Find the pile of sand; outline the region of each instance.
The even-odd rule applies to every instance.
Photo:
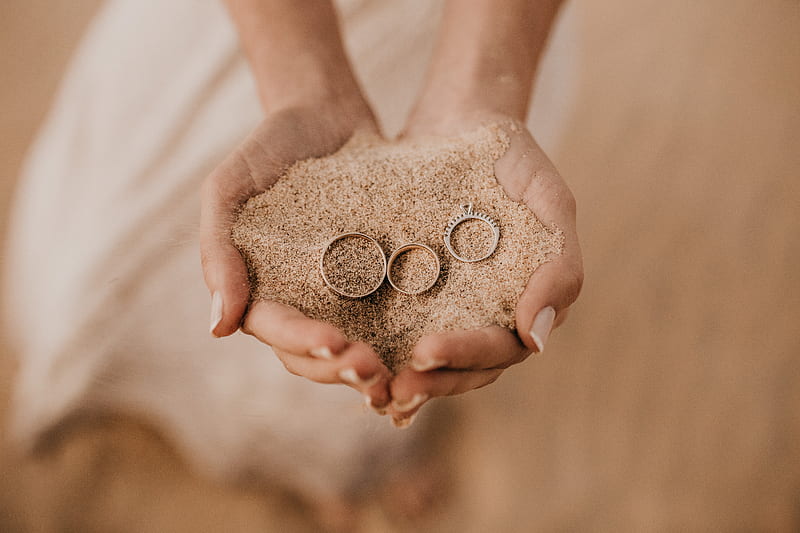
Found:
[[[564,237],[558,228],[545,228],[530,209],[510,199],[494,177],[494,162],[508,149],[508,137],[499,126],[486,126],[454,138],[431,137],[389,142],[375,136],[359,134],[332,156],[296,162],[269,190],[246,201],[233,228],[233,240],[245,258],[251,277],[251,299],[270,299],[294,306],[312,318],[325,320],[341,328],[351,340],[362,340],[374,346],[386,365],[395,370],[406,361],[414,344],[424,334],[455,329],[473,329],[495,324],[513,329],[515,305],[532,272],[552,254],[560,253]],[[325,247],[337,234],[357,231],[377,240],[387,257],[405,243],[418,242],[435,250],[441,263],[441,273],[435,285],[425,293],[411,296],[394,290],[386,281],[372,295],[357,299],[341,297],[325,285],[319,268]],[[497,222],[502,233],[494,254],[481,262],[467,263],[453,259],[442,242],[447,223],[468,203]],[[358,289],[374,283],[376,265],[381,258],[367,240],[344,240],[328,251],[323,264],[328,278]],[[392,270],[394,281],[400,288],[422,286],[431,272],[433,259],[422,250],[413,250],[398,257]],[[472,220],[458,225],[451,239],[456,252],[467,257],[478,257],[491,240],[491,231],[483,222]]]

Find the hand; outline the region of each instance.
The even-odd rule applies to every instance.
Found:
[[[270,113],[261,124],[204,182],[202,194],[201,238],[201,257],[206,283],[212,295],[211,333],[216,336],[227,336],[239,329],[270,345],[289,371],[320,383],[345,383],[360,391],[374,407],[380,408],[389,403],[388,386],[390,374],[371,347],[363,343],[349,343],[342,332],[328,323],[310,319],[292,307],[271,301],[255,302],[248,311],[249,283],[246,265],[231,239],[231,228],[240,207],[249,198],[270,188],[285,170],[296,161],[330,154],[342,146],[357,129],[378,130],[373,116],[363,99],[355,98],[347,101],[321,101],[312,106],[295,106]]]
[[[508,151],[495,164],[496,177],[511,199],[526,204],[546,226],[556,225],[563,233],[565,238],[563,253],[537,268],[516,305],[516,333],[498,326],[469,331],[455,331],[424,336],[414,347],[410,364],[396,375],[391,384],[392,403],[389,411],[397,425],[405,425],[429,398],[458,394],[493,383],[507,367],[523,361],[532,353],[543,351],[552,329],[564,321],[568,308],[577,299],[583,280],[582,260],[576,232],[576,209],[574,197],[560,175],[523,125],[503,115],[490,114],[474,118],[447,122],[440,121],[419,121],[407,129],[406,135],[429,134],[450,135],[473,128],[482,123],[493,122],[504,123],[511,142]]]

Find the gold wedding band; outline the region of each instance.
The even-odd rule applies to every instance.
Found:
[[[388,261],[386,269],[386,277],[392,287],[399,292],[409,295],[415,295],[420,294],[432,288],[437,281],[441,270],[440,262],[437,254],[428,246],[418,243],[408,243],[401,246],[392,253]],[[434,258],[436,273],[430,283],[419,290],[411,291],[403,289],[396,285],[392,277],[391,269],[396,260],[401,254],[414,249],[419,249],[425,251]]]
[[[387,263],[386,256],[381,246],[374,238],[359,232],[349,232],[338,235],[332,239],[326,244],[320,257],[319,265],[321,274],[324,282],[330,289],[341,296],[349,298],[363,298],[373,293],[382,285],[387,273]],[[325,256],[333,244],[347,238],[360,238],[366,240],[378,250],[381,260],[382,275],[375,285],[370,287],[367,291],[360,293],[353,293],[336,286],[329,278],[325,270]]]

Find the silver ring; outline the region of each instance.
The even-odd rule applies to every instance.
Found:
[[[387,272],[387,262],[385,253],[380,245],[374,238],[359,232],[347,232],[339,235],[330,240],[325,246],[320,257],[319,267],[324,282],[330,289],[341,296],[352,298],[361,298],[369,295],[376,291],[383,283]],[[349,293],[335,286],[328,278],[325,272],[324,261],[327,252],[334,243],[347,237],[355,237],[365,239],[375,246],[379,252],[381,257],[383,274],[377,284],[366,292],[358,294],[354,293]]]
[[[444,237],[444,243],[449,253],[455,258],[460,261],[469,263],[483,260],[491,256],[494,252],[498,244],[500,235],[500,229],[497,223],[489,216],[481,212],[473,211],[473,205],[470,203],[461,206],[463,212],[450,220],[447,226]],[[470,219],[478,220],[488,225],[493,234],[493,240],[487,253],[481,257],[469,259],[458,255],[452,246],[451,239],[452,233],[456,226]]]
[[[433,287],[438,280],[441,269],[440,261],[437,254],[428,246],[418,243],[408,243],[401,246],[392,253],[388,261],[386,277],[392,287],[399,292],[409,295],[415,295],[423,293]],[[435,260],[436,274],[433,278],[430,283],[421,289],[414,291],[410,291],[402,289],[393,282],[391,274],[391,268],[397,258],[400,254],[413,249],[420,249],[425,251],[431,255]]]

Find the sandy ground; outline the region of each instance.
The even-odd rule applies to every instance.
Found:
[[[451,458],[457,464],[453,496],[424,523],[425,531],[684,530],[798,531],[800,524],[800,244],[800,3],[788,1],[710,0],[692,3],[645,0],[576,1],[584,22],[582,94],[561,153],[552,154],[577,196],[588,283],[567,324],[556,333],[546,356],[509,371],[496,385],[459,400],[469,414]],[[0,463],[0,531],[294,531],[314,528],[299,509],[269,487],[226,487],[196,477],[152,430],[133,420],[101,420],[68,425],[34,458],[19,458],[7,452]],[[0,117],[0,203],[4,214],[13,178],[70,50],[96,2],[84,0],[6,0],[0,4]],[[369,503],[364,531],[403,531],[419,529],[387,517],[377,504]],[[2,350],[0,362],[0,417],[5,415],[13,367],[11,355]]]

